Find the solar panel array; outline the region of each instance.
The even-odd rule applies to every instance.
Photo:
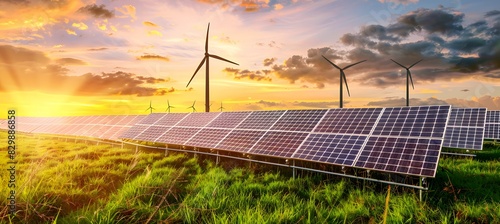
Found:
[[[18,132],[51,134],[76,136],[89,137],[112,140],[119,140],[119,136],[135,124],[141,121],[146,115],[101,115],[99,116],[86,116],[64,117],[16,117],[16,128]]]
[[[445,147],[465,149],[478,150],[482,150],[484,137],[485,127],[486,114],[487,112],[486,108],[452,108],[450,116],[445,135],[443,146]]]
[[[489,139],[500,139],[500,111],[487,111],[486,121],[485,126],[485,134],[484,138]]]
[[[324,109],[316,110],[288,110],[239,112],[150,114],[143,120],[152,122],[136,124],[120,137],[124,139],[143,141],[231,151],[256,155],[295,159],[397,173],[428,177],[434,177],[451,106],[422,106],[420,107]]]

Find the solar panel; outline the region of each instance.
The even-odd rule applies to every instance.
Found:
[[[245,118],[246,119],[235,128],[239,129],[263,130],[267,130],[276,123],[276,121],[285,113],[284,109],[279,111],[256,111],[252,112],[249,116]]]
[[[367,137],[358,135],[332,134],[310,134],[307,138],[294,154],[292,157],[294,158],[312,161],[322,162],[340,165],[352,166],[357,154],[359,153]]]
[[[263,135],[267,132],[263,131],[240,130],[233,130],[224,138],[222,140],[215,148],[226,150],[240,152],[247,152]]]
[[[157,124],[155,125],[166,126],[173,126],[183,119],[183,118],[187,116],[189,114],[183,113],[168,113],[155,123]]]
[[[215,112],[213,113],[192,113],[188,114],[185,118],[180,121],[176,126],[193,127],[204,127],[220,114],[221,113]]]
[[[272,131],[268,131],[247,153],[256,154],[277,157],[290,158],[294,152],[300,145],[307,136],[307,133],[286,132]]]
[[[443,146],[445,147],[465,149],[482,150],[483,143],[484,137],[486,114],[486,108],[452,108],[445,135]]]
[[[376,121],[382,110],[381,108],[352,108],[347,109],[333,109],[329,110],[321,121],[314,130],[314,132],[329,133],[357,134],[369,134]]]
[[[449,106],[431,106],[429,107],[413,107],[391,108],[387,108],[383,111],[382,115],[377,124],[372,135],[395,136],[427,137],[441,138],[444,132],[449,112]]]
[[[153,113],[147,116],[143,119],[140,121],[136,123],[138,124],[150,125],[154,124],[159,120],[167,114],[164,113]]]
[[[500,139],[500,111],[487,111],[486,121],[485,126],[485,134],[484,138],[489,139]]]
[[[191,127],[173,127],[161,135],[158,139],[155,140],[155,142],[172,144],[179,145],[184,145],[184,143],[201,130],[201,128]]]
[[[243,111],[245,112],[229,112],[221,113],[220,115],[207,125],[207,127],[222,128],[234,128],[237,126],[251,114],[251,112],[247,111]]]
[[[169,127],[159,126],[146,126],[146,129],[142,132],[133,137],[134,140],[139,140],[153,142],[159,137],[157,133],[163,133],[169,130],[170,129]]]
[[[187,141],[185,144],[190,146],[206,148],[215,148],[217,145],[231,130],[227,129],[204,128]]]
[[[323,117],[327,110],[287,110],[283,116],[279,118],[277,122],[271,127],[271,130],[292,131],[310,132],[318,123]]]

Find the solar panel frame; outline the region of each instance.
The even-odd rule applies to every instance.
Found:
[[[485,134],[484,138],[489,139],[499,140],[500,138],[500,111],[487,111],[485,126]]]
[[[449,122],[448,122],[443,144],[443,147],[476,150],[483,150],[483,144],[485,131],[485,127],[487,108],[452,108],[450,114]]]

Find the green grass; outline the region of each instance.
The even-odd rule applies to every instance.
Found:
[[[239,162],[242,166],[235,166],[235,161],[230,161],[232,168],[214,165],[212,160],[205,160],[181,153],[171,153],[166,158],[161,151],[122,149],[115,147],[36,138],[18,135],[16,186],[18,211],[15,217],[9,217],[6,198],[9,188],[1,187],[0,223],[169,223],[382,223],[384,214],[387,193],[386,186],[369,182],[364,184],[347,178],[328,179],[325,175],[313,174],[294,179],[276,171],[260,171],[248,168],[247,163]],[[392,186],[387,213],[387,223],[500,223],[500,146],[485,143],[485,150],[478,153],[476,158],[442,157],[436,178],[429,180],[429,189],[421,203],[418,199],[418,191]],[[5,154],[0,156],[0,164],[7,164],[6,142],[0,142],[0,147]],[[8,171],[0,171],[1,185],[6,187]],[[6,139],[6,132],[0,132],[0,139]]]

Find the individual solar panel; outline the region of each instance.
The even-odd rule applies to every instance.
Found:
[[[307,133],[293,132],[268,131],[247,153],[269,156],[286,158],[290,158],[294,152],[308,135]]]
[[[182,145],[199,131],[201,130],[201,128],[187,127],[173,127],[167,131],[160,136],[155,142],[171,144],[180,145]]]
[[[233,130],[224,138],[222,140],[215,148],[226,150],[240,152],[247,152],[263,135],[267,132],[263,131],[240,130]]]
[[[487,111],[486,121],[485,126],[485,134],[484,138],[489,139],[500,139],[500,111]]]
[[[310,134],[307,138],[294,154],[293,158],[319,162],[329,163],[339,165],[353,166],[353,163],[357,155],[361,149],[367,137],[358,135],[334,134]]]
[[[99,138],[111,140],[116,140],[120,139],[118,137],[122,135],[124,135],[122,134],[130,129],[129,127],[119,126],[111,126],[108,130],[102,133],[99,137]]]
[[[221,129],[205,128],[203,129],[202,129],[186,142],[185,144],[190,146],[206,148],[215,148],[216,145],[232,130],[226,129]]]
[[[465,149],[482,150],[484,136],[486,113],[486,108],[452,108],[449,119],[445,135],[443,146],[445,147]]]
[[[155,123],[157,124],[155,125],[166,126],[173,126],[183,119],[183,118],[187,116],[189,114],[183,113],[168,113]]]
[[[207,127],[224,128],[234,128],[240,124],[243,120],[251,114],[252,113],[248,111],[244,111],[242,112],[229,112],[221,113],[220,115],[207,125]]]
[[[326,113],[324,117],[314,130],[314,132],[329,133],[352,134],[369,134],[376,122],[376,121],[382,110],[382,108],[348,108],[346,109],[331,109]]]
[[[431,177],[435,176],[436,169],[438,163],[442,140],[435,139],[390,137],[379,137],[372,136],[368,140],[365,146],[355,164],[356,167],[359,167],[381,171]]]
[[[271,127],[271,130],[292,131],[310,132],[318,123],[323,117],[327,110],[290,110],[286,111],[284,115],[278,119],[276,123]]]
[[[386,108],[383,112],[380,119],[375,127],[375,129],[372,134],[374,135],[391,136],[429,137],[438,138],[442,137],[446,126],[450,106],[424,106],[420,107],[412,107],[390,108]]]
[[[276,121],[285,113],[284,109],[279,111],[255,111],[250,114],[245,120],[236,127],[238,129],[242,129],[263,130],[267,130],[276,123]]]
[[[220,114],[221,113],[215,112],[213,113],[191,113],[189,114],[176,125],[177,126],[190,127],[204,127]]]

